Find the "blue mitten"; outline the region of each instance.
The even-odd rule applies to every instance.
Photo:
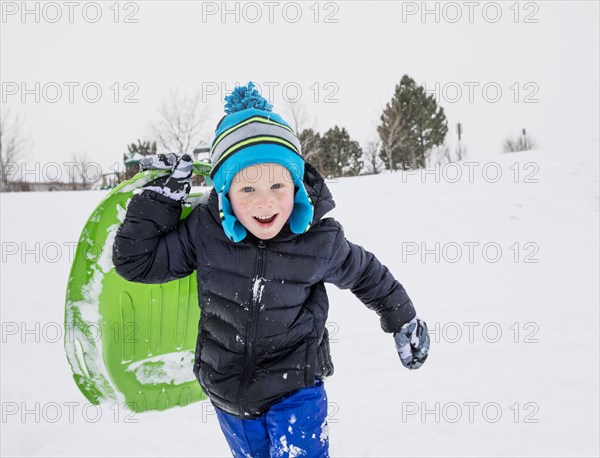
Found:
[[[193,168],[193,161],[189,154],[184,154],[179,156],[172,153],[167,155],[162,154],[147,156],[140,160],[140,171],[152,169],[161,170],[172,170],[172,174],[160,177],[146,184],[143,189],[154,191],[167,197],[177,202],[181,202],[187,198],[191,189],[191,180]]]
[[[417,369],[421,367],[427,358],[430,344],[430,340],[426,323],[415,317],[409,322],[403,325],[400,330],[395,332],[394,336],[396,347],[402,363],[407,369]]]

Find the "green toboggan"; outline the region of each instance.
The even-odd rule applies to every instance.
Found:
[[[68,281],[65,308],[65,350],[77,386],[91,403],[117,402],[136,412],[155,410],[161,411],[176,406],[185,406],[206,398],[193,374],[193,366],[199,313],[196,279],[195,275],[163,284],[151,285],[129,282],[117,274],[112,263],[112,250],[115,234],[124,219],[129,201],[145,184],[169,171],[147,170],[116,186],[95,209],[84,227],[79,240]],[[181,218],[187,217],[194,206],[206,197],[199,193],[189,195],[191,206],[184,206]],[[210,164],[195,162],[193,173],[208,177],[210,170]]]

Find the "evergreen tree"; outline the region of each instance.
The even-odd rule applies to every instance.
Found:
[[[403,75],[400,84],[396,86],[394,97],[386,106],[381,117],[381,123],[378,127],[378,132],[382,141],[381,156],[389,169],[394,170],[401,169],[424,168],[428,152],[434,147],[442,144],[448,130],[447,123],[443,108],[438,106],[433,95],[427,95],[422,87],[416,84],[414,80],[407,75]]]
[[[141,142],[138,138],[137,144],[133,143],[127,146],[129,152],[129,156],[124,159],[129,159],[134,157],[136,153],[141,154],[139,155],[145,156],[149,155],[156,154],[157,148],[156,141],[152,142],[148,141]]]
[[[336,126],[324,133],[321,142],[321,158],[322,168],[320,171],[324,177],[357,176],[363,168],[363,163],[362,159],[363,153],[361,148],[358,142],[351,140],[349,135],[345,128],[340,128]]]
[[[301,149],[304,160],[312,164],[320,171],[324,168],[323,167],[321,152],[321,137],[319,133],[315,133],[312,129],[304,129],[297,135],[301,145]]]
[[[148,141],[141,142],[138,138],[137,143],[138,144],[132,143],[127,146],[128,153],[125,153],[123,158],[125,169],[124,179],[131,179],[139,170],[139,159],[135,157],[139,155],[144,156],[156,154],[157,148],[156,141],[152,142]]]

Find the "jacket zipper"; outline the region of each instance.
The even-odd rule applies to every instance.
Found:
[[[246,391],[252,369],[254,356],[254,342],[257,325],[257,318],[259,307],[255,299],[255,285],[253,283],[250,310],[246,330],[246,362],[242,386],[239,393],[239,402],[242,412],[246,415],[250,415],[246,405]],[[258,282],[263,277],[265,264],[263,259],[263,255],[266,244],[261,240],[258,244],[257,266],[255,270],[255,282]]]

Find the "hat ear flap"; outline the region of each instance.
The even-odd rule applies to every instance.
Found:
[[[289,219],[290,229],[293,233],[300,234],[304,233],[309,230],[312,221],[314,216],[314,208],[312,203],[303,184],[301,184],[295,194],[293,211]]]
[[[228,198],[223,192],[223,190],[218,194],[219,200],[219,212],[222,226],[227,237],[232,241],[239,242],[245,238],[247,234],[245,227],[243,226],[235,216]]]

